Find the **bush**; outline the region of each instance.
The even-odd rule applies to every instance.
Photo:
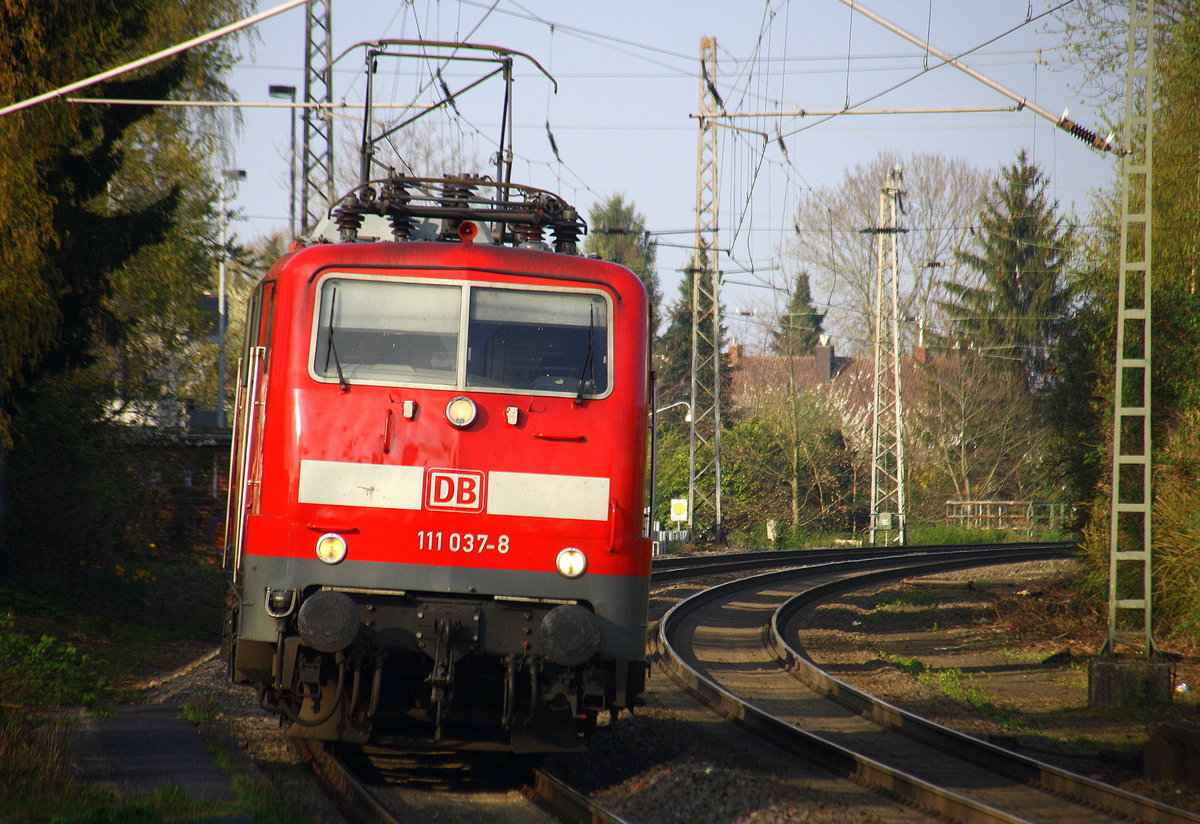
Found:
[[[1191,642],[1200,642],[1200,412],[1184,413],[1156,451],[1153,517],[1153,619],[1157,637],[1180,636]],[[1106,485],[1099,489],[1093,517],[1085,531],[1083,540],[1084,584],[1088,596],[1095,602],[1107,601],[1110,545],[1111,487]],[[1132,564],[1124,564],[1120,592],[1141,592],[1140,568]],[[1129,546],[1140,546],[1141,538],[1139,533],[1125,536]],[[1126,529],[1134,525],[1131,519],[1123,522]]]
[[[134,502],[140,498],[140,485],[129,469],[127,458],[118,443],[117,427],[106,419],[105,404],[114,395],[107,381],[93,368],[45,379],[27,393],[23,409],[15,421],[14,444],[9,459],[7,505],[10,554],[4,560],[20,572],[59,577],[79,576],[79,561],[118,558],[126,547],[125,534],[137,511]]]
[[[61,643],[52,636],[44,635],[37,639],[16,629],[12,614],[0,615],[0,682],[5,683],[6,701],[28,707],[46,707],[76,704],[93,705],[102,699],[108,684],[96,664],[88,655],[80,653],[71,643]]]
[[[957,526],[943,523],[913,523],[910,519],[907,538],[910,545],[991,544],[1032,540],[1028,535],[1007,530]]]
[[[1186,634],[1193,640],[1200,639],[1200,472],[1200,412],[1191,412],[1184,415],[1166,439],[1157,457],[1158,463],[1155,482],[1154,523],[1154,620],[1169,632]]]

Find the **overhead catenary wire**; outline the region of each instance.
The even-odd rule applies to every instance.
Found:
[[[207,33],[106,71],[66,85],[53,90],[0,108],[0,117],[73,93],[138,69],[241,30],[304,4],[307,0],[286,0],[288,1],[267,11],[253,15]]]
[[[1019,108],[1027,108],[1087,143],[1098,149],[1115,151],[1111,135],[1104,139],[1066,117],[1066,111],[1060,117],[1055,115],[968,66],[960,60],[925,42],[879,15],[867,9],[855,0],[837,0],[896,34],[926,50],[947,64],[963,72],[992,89],[1017,102]],[[1068,5],[1074,0],[1066,0],[1039,16],[1041,17]],[[1023,25],[1027,25],[1035,18],[1028,14]]]
[[[790,222],[789,211],[783,204],[801,188],[813,189],[803,182],[802,171],[811,167],[805,165],[805,140],[788,146],[784,129],[778,130],[780,140],[763,155],[760,136],[748,134],[744,140],[726,140],[729,147],[737,150],[722,160],[736,165],[736,172],[729,173],[729,180],[738,182],[726,191],[730,198],[721,205],[730,207],[728,222],[734,241],[721,245],[734,247],[730,260],[753,261],[762,260],[765,246],[787,236],[788,232],[773,221],[763,224],[764,210],[780,210],[778,223]],[[675,76],[695,82],[694,55],[672,52],[652,44],[639,42],[639,38],[609,38],[601,32],[561,25],[551,17],[528,12],[527,6],[500,0],[455,3],[453,13],[447,17],[445,5],[417,3],[407,3],[402,6],[421,18],[421,30],[431,35],[449,34],[452,27],[456,34],[492,15],[492,19],[504,15],[538,22],[557,33],[569,37],[573,50],[581,47],[577,40],[581,39],[627,53],[637,53],[647,67],[646,76]],[[748,8],[750,29],[759,29],[749,58],[722,57],[721,76],[712,78],[726,102],[748,108],[757,100],[787,99],[780,90],[795,69],[805,70],[818,66],[809,55],[789,54],[780,51],[779,33],[790,10],[790,3],[759,1],[765,4],[754,10]],[[595,191],[587,182],[597,175],[582,164],[573,170],[559,169],[554,147],[565,155],[572,145],[573,129],[594,127],[561,122],[562,115],[547,110],[547,115],[523,126],[536,140],[523,140],[527,152],[516,157],[518,162],[534,168],[535,173],[544,177],[561,175],[578,190]],[[874,80],[861,80],[863,71],[892,70],[869,65],[888,56],[853,52],[838,57],[853,74],[855,87]],[[614,131],[634,127],[619,116],[604,125]],[[920,52],[895,53],[896,60],[920,59]],[[480,127],[466,124],[462,119],[454,118],[455,125],[478,132]],[[774,143],[776,129],[771,125],[764,129]],[[790,151],[791,157],[786,157],[782,145],[778,156],[774,148],[782,143]],[[494,147],[494,140],[489,139],[477,149],[482,153],[487,146]],[[781,173],[786,175],[782,192],[777,179]],[[486,117],[474,120],[486,130]],[[978,128],[996,129],[994,117],[991,123]],[[443,75],[449,78],[453,72],[443,70]],[[682,125],[674,128],[683,131],[690,128]],[[752,196],[757,202],[752,205],[748,201]],[[776,50],[771,52],[772,37]],[[751,281],[760,275],[744,278]],[[777,11],[774,22],[769,18]]]

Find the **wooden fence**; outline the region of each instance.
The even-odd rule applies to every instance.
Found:
[[[946,522],[950,524],[980,528],[1033,531],[1061,529],[1075,519],[1077,506],[1072,504],[1028,501],[946,501]]]

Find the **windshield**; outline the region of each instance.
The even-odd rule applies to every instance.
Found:
[[[578,393],[582,382],[585,394],[601,394],[607,390],[607,303],[601,295],[501,289],[475,288],[472,292],[468,342],[467,386]]]
[[[344,384],[373,383],[486,389],[490,391],[555,394],[583,397],[606,394],[609,383],[609,302],[604,295],[593,292],[485,287],[471,285],[361,279],[335,276],[322,281],[310,367],[316,379]]]

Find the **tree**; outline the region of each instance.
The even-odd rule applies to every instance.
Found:
[[[113,106],[73,106],[56,101],[0,119],[0,173],[7,182],[0,203],[0,260],[9,276],[0,287],[6,310],[0,323],[0,439],[8,440],[17,391],[43,375],[90,363],[97,342],[117,340],[125,326],[109,304],[113,274],[141,249],[162,240],[173,226],[181,189],[175,180],[147,177],[144,186],[121,188],[116,181],[128,155],[127,139],[153,110],[149,107]],[[149,0],[15,1],[0,11],[0,99],[16,100],[108,68],[173,41],[248,4],[247,0],[216,0],[172,6]],[[221,51],[216,46],[89,89],[89,94],[113,97],[164,97],[191,78],[205,76],[194,67]]]
[[[690,398],[691,389],[693,286],[696,269],[690,265],[680,270],[683,275],[675,304],[671,307],[666,328],[655,344],[654,362],[658,396],[660,405]],[[725,329],[722,325],[718,343],[721,361],[721,410],[723,423],[729,421],[732,380],[732,365],[725,349]],[[710,359],[712,346],[701,339],[697,361],[702,363]],[[708,316],[712,306],[703,302],[699,310],[702,317]],[[712,381],[710,374],[700,376],[700,381]],[[702,259],[699,268],[704,269],[706,265]]]
[[[660,405],[686,399],[690,396],[690,377],[691,371],[693,275],[692,267],[688,266],[680,270],[682,275],[676,300],[670,309],[666,327],[654,346],[654,366],[657,378],[657,388]]]
[[[195,316],[195,297],[211,275],[212,246],[204,241],[212,210],[213,121],[206,116],[140,106],[70,105],[59,100],[0,119],[0,173],[7,184],[0,193],[0,259],[8,276],[0,280],[0,411],[0,443],[12,445],[9,479],[13,518],[7,526],[29,554],[45,555],[50,566],[62,572],[82,556],[131,550],[127,528],[142,516],[134,504],[141,481],[112,418],[119,365],[131,359],[109,357],[124,346],[126,355],[153,338],[138,337],[163,319],[158,293],[172,290]],[[113,67],[241,16],[250,0],[153,1],[149,0],[15,0],[0,10],[0,100],[15,101]],[[184,92],[210,98],[226,93],[218,78],[230,60],[228,46],[214,44],[87,90],[95,97],[161,98]],[[55,473],[55,484],[44,482],[48,467]]]
[[[1124,96],[1129,4],[1107,0],[1077,0],[1059,7],[1055,14],[1058,26],[1053,32],[1061,35],[1067,62],[1078,67],[1076,89],[1087,99],[1096,100],[1111,111],[1109,122],[1117,123]],[[1165,58],[1170,59],[1171,44],[1180,25],[1194,21],[1198,10],[1195,0],[1156,0],[1155,15],[1160,35],[1167,49],[1159,57],[1158,66],[1163,67]]]
[[[811,354],[814,347],[818,345],[823,333],[822,325],[825,315],[818,312],[813,305],[808,272],[800,271],[790,292],[786,311],[781,317],[778,325],[772,332],[772,349],[776,354],[792,358]]]
[[[793,536],[803,529],[828,530],[847,529],[853,520],[855,482],[853,457],[831,408],[823,393],[779,385],[760,397],[753,410],[747,410],[734,425],[724,441],[725,475],[729,492],[725,509],[726,528],[747,532],[770,516],[790,525]]]
[[[623,194],[617,193],[594,205],[589,212],[589,231],[584,246],[584,253],[624,265],[636,274],[646,286],[650,302],[650,334],[658,334],[662,296],[655,266],[657,247],[646,230],[644,216],[638,212],[632,202],[626,202]]]
[[[1186,4],[1189,10],[1167,29],[1166,44],[1158,58],[1158,110],[1155,118],[1153,232],[1154,337],[1152,341],[1154,373],[1154,412],[1160,437],[1183,413],[1200,409],[1200,384],[1195,369],[1200,355],[1200,275],[1197,271],[1200,254],[1200,189],[1197,185],[1197,159],[1200,155],[1200,138],[1195,125],[1200,112],[1200,8],[1196,2]]]
[[[1032,398],[1025,392],[1022,377],[1014,370],[996,370],[994,360],[978,352],[960,351],[936,357],[928,364],[910,373],[917,381],[907,395],[906,426],[908,430],[910,477],[922,491],[913,502],[926,504],[928,517],[937,517],[943,501],[951,498],[959,500],[1019,500],[1046,494],[1047,481],[1038,473],[1046,431],[1037,421]]]
[[[391,134],[387,140],[376,145],[371,174],[372,178],[384,177],[383,169],[388,168],[400,174],[415,177],[456,177],[466,174],[495,175],[495,165],[487,163],[469,134],[465,134],[458,119],[444,114],[438,122],[430,118],[411,123]],[[339,197],[357,187],[360,181],[360,156],[362,141],[361,126],[340,132],[336,142],[338,153],[335,163],[334,198]],[[401,120],[409,117],[408,110],[399,110],[403,113],[381,121],[376,134],[394,126]],[[386,110],[375,109],[377,113],[383,112],[386,118]]]
[[[1196,184],[1196,159],[1200,154],[1200,135],[1194,126],[1200,114],[1200,5],[1194,0],[1159,0],[1155,7],[1157,43],[1154,126],[1152,239],[1153,327],[1152,351],[1153,391],[1151,424],[1155,474],[1153,495],[1155,624],[1159,637],[1183,630],[1193,644],[1198,634],[1195,616],[1200,615],[1200,589],[1196,587],[1195,570],[1199,567],[1196,519],[1200,466],[1196,463],[1200,392],[1195,365],[1200,358],[1200,293],[1197,288],[1196,262],[1200,245],[1200,196]],[[1109,508],[1117,309],[1115,284],[1120,261],[1119,218],[1122,184],[1117,163],[1112,186],[1094,199],[1093,214],[1086,223],[1098,227],[1084,236],[1087,264],[1078,274],[1082,296],[1074,320],[1071,359],[1059,373],[1087,383],[1073,394],[1089,396],[1091,417],[1079,423],[1073,444],[1069,429],[1061,438],[1089,471],[1083,478],[1096,480],[1094,514],[1082,545],[1095,580],[1106,581],[1109,564]],[[1079,0],[1059,12],[1081,86],[1098,93],[1118,136],[1124,111],[1128,7],[1099,0]],[[1101,602],[1109,595],[1106,588],[1093,594]],[[1127,146],[1138,159],[1142,146]]]
[[[869,351],[872,340],[862,330],[869,329],[874,307],[873,292],[876,267],[876,237],[862,232],[878,223],[880,189],[889,171],[898,166],[903,169],[902,225],[910,231],[900,236],[901,270],[904,284],[900,310],[901,317],[926,320],[932,329],[938,313],[938,302],[944,298],[943,283],[959,283],[970,274],[952,255],[966,238],[970,220],[984,192],[985,178],[965,161],[931,154],[918,154],[905,157],[885,153],[846,172],[841,185],[816,188],[798,205],[795,218],[796,235],[788,254],[809,274],[820,304],[837,308],[826,316],[825,326],[848,350]]]
[[[1022,149],[1013,165],[1004,167],[990,188],[976,221],[973,249],[957,251],[956,258],[982,277],[979,285],[949,282],[943,284],[949,298],[940,304],[954,324],[944,340],[964,343],[997,359],[1006,359],[1021,367],[1029,391],[1045,388],[1052,377],[1053,352],[1065,316],[1071,308],[1072,292],[1064,275],[1072,252],[1074,232],[1064,217],[1057,214],[1057,202],[1047,202],[1047,179]]]

